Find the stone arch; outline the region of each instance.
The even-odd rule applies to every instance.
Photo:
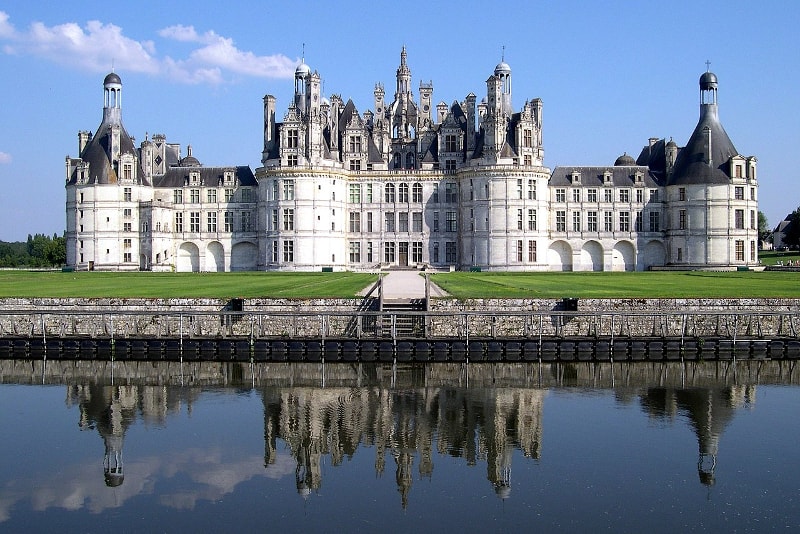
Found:
[[[258,248],[255,244],[248,242],[243,242],[241,243],[234,244],[231,250],[231,262],[230,271],[257,271]]]
[[[210,272],[225,272],[225,254],[223,245],[217,241],[211,241],[207,247],[205,261],[205,271]]]
[[[653,266],[662,266],[666,264],[666,250],[662,241],[656,240],[652,240],[645,244],[642,250],[640,250],[640,256],[639,260],[641,264],[642,269],[645,270]]]
[[[194,243],[186,242],[181,244],[178,250],[176,271],[181,272],[199,272],[200,268],[199,249]]]
[[[559,271],[573,271],[572,254],[572,247],[565,241],[555,241],[550,246],[548,250],[548,261],[550,270]]]
[[[591,240],[583,244],[581,251],[581,268],[585,271],[603,271],[604,265],[604,253],[602,245],[599,242]]]
[[[612,250],[612,271],[634,271],[636,266],[636,256],[634,247],[632,243],[628,241],[619,241],[614,246]]]

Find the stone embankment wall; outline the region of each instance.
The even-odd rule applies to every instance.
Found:
[[[390,336],[386,323],[375,316],[375,299],[245,299],[241,314],[234,314],[231,300],[210,299],[0,299],[0,336],[92,336],[96,337],[121,336],[176,337],[180,336],[327,337]],[[561,299],[434,299],[425,320],[425,332],[414,332],[419,336],[437,337],[632,336],[730,336],[797,336],[800,331],[800,299],[581,299],[576,301],[577,311],[570,311],[569,301]]]

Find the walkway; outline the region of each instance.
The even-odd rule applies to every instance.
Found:
[[[425,279],[424,274],[413,270],[397,270],[384,273],[383,278],[383,295],[384,299],[420,299],[425,298]],[[449,295],[433,283],[430,284],[430,297],[444,297]],[[362,290],[361,294],[366,294],[371,288],[371,286]]]

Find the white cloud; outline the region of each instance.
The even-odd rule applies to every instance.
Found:
[[[11,155],[5,152],[0,151],[0,164],[4,164],[11,163],[12,159]]]
[[[197,45],[183,58],[160,56],[153,41],[132,39],[124,35],[123,29],[116,25],[93,20],[81,27],[78,23],[72,22],[51,26],[38,22],[32,23],[27,31],[18,31],[11,23],[7,13],[0,11],[0,40],[6,41],[2,48],[5,54],[29,55],[47,59],[61,65],[97,72],[107,72],[112,68],[124,72],[138,72],[167,77],[181,83],[200,84],[222,84],[236,76],[267,78],[291,78],[297,61],[280,54],[259,56],[252,52],[238,49],[231,38],[227,38],[212,31],[199,34],[193,26],[176,25],[161,29],[156,33],[164,39]]]

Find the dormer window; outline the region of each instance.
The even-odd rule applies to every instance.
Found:
[[[190,172],[189,178],[190,184],[194,185],[199,184],[200,178],[199,176],[199,172]]]
[[[636,172],[634,179],[635,183],[638,184],[642,184],[643,182],[643,173],[640,172]]]
[[[611,184],[612,182],[612,173],[609,171],[605,171],[603,181],[607,184]]]
[[[581,176],[580,172],[577,171],[573,171],[571,177],[571,182],[574,184],[580,184],[581,180]]]

